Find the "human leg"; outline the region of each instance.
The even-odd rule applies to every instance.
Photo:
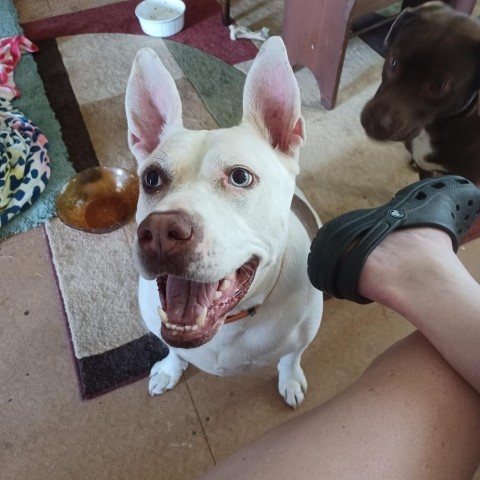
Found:
[[[480,458],[480,397],[443,359],[431,345],[418,331],[386,351],[372,363],[359,380],[328,402],[278,427],[225,460],[205,476],[201,480],[289,480],[293,478],[300,480],[374,480],[378,479],[455,480],[471,479]]]

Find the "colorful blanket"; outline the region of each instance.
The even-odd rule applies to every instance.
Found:
[[[46,138],[34,124],[21,112],[13,107],[11,102],[14,98],[19,97],[20,93],[14,82],[13,75],[14,70],[22,54],[26,52],[34,52],[39,49],[23,36],[17,36],[0,39],[0,228],[4,225],[14,216],[31,205],[45,189],[50,176],[50,163],[48,155],[48,142]]]

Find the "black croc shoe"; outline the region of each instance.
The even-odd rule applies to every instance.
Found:
[[[391,201],[377,208],[353,211],[334,218],[321,227],[312,243],[308,261],[308,275],[313,286],[335,298],[346,299],[362,304],[372,302],[358,294],[358,282],[365,261],[374,248],[390,233],[396,229],[425,226],[442,229],[450,235],[454,251],[457,252],[461,238],[466,234],[480,212],[480,190],[471,182],[460,176],[447,175],[440,177],[422,180],[400,190]]]

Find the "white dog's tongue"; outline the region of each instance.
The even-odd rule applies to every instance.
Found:
[[[171,322],[179,324],[195,324],[199,316],[208,308],[212,305],[218,282],[210,283],[200,283],[187,280],[172,276],[168,276],[166,284],[166,297],[167,315]]]

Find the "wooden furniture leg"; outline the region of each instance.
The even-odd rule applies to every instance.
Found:
[[[230,0],[220,0],[220,1],[222,20],[223,25],[227,26],[231,24],[230,9]]]
[[[350,29],[350,14],[356,0],[285,0],[283,23],[283,37],[292,66],[298,65],[308,67],[315,77],[320,89],[322,105],[328,109],[334,108]]]
[[[471,14],[476,3],[476,0],[448,0],[447,3],[448,3],[454,8],[457,10],[464,12],[470,15]]]

